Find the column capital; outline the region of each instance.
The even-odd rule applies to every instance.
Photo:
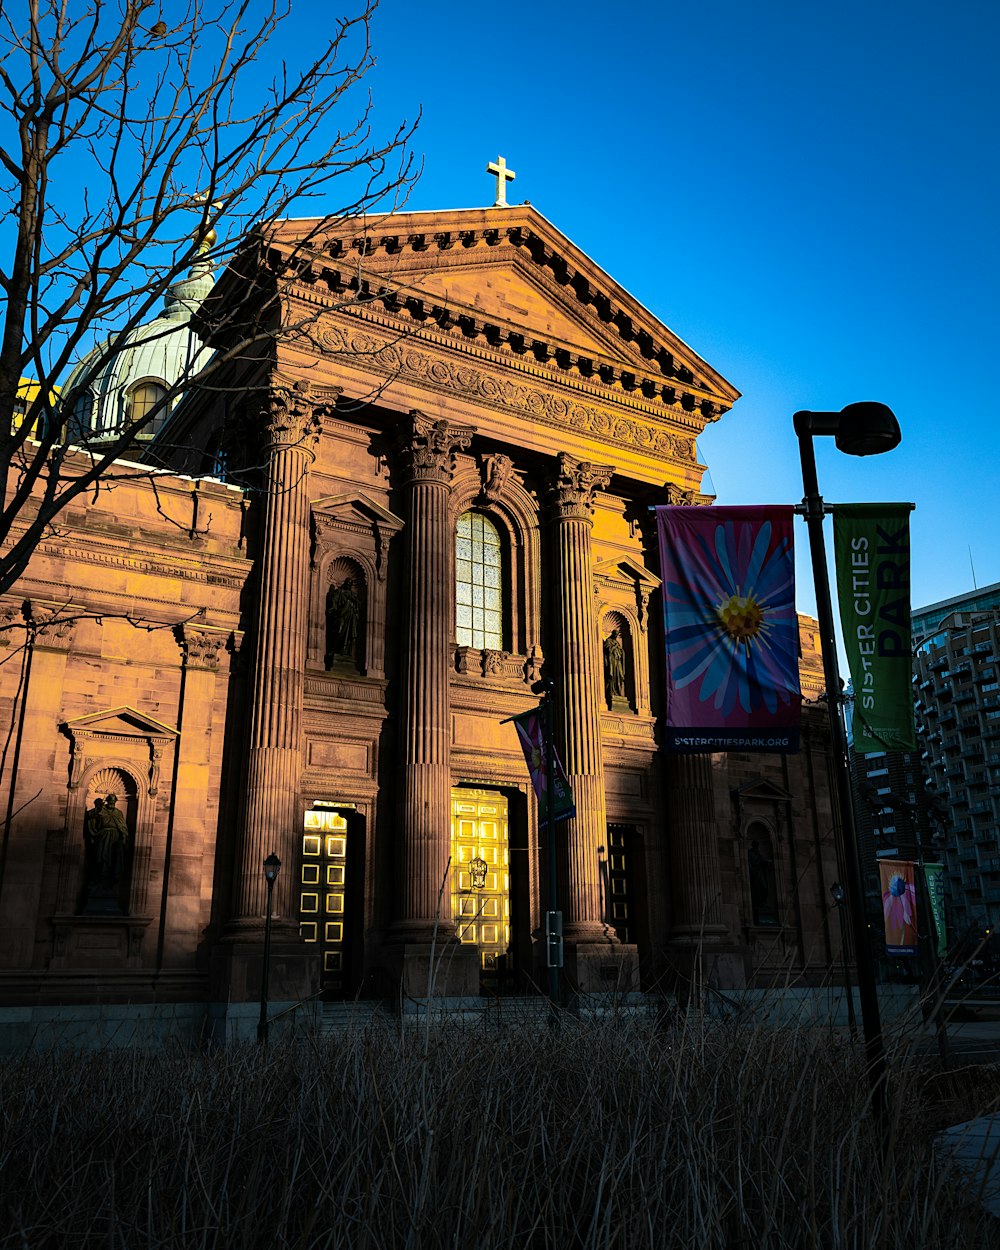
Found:
[[[195,626],[189,621],[176,626],[175,635],[182,649],[183,660],[188,668],[208,670],[213,672],[219,670],[221,650],[228,644],[232,631],[216,628]]]
[[[404,469],[404,479],[407,483],[420,482],[437,482],[449,484],[454,471],[456,451],[466,448],[470,445],[474,432],[473,427],[460,425],[442,419],[434,420],[417,410],[411,410],[400,431],[398,445]]]
[[[340,388],[324,388],[320,391],[303,378],[290,382],[276,377],[261,400],[261,426],[266,450],[273,451],[291,448],[300,448],[312,458],[321,430],[321,418],[325,414],[333,411]]]
[[[568,453],[562,452],[557,457],[557,467],[549,481],[550,502],[554,516],[562,518],[579,518],[588,519],[593,515],[595,493],[609,484],[614,470],[613,466],[578,460]]]
[[[697,506],[697,492],[692,489],[685,489],[673,482],[665,483],[666,503],[671,506]]]

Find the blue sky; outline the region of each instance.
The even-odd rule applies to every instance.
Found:
[[[791,414],[797,407],[838,408],[857,399],[877,399],[894,407],[903,430],[903,444],[890,455],[864,460],[842,456],[827,439],[817,445],[821,489],[830,501],[896,499],[913,501],[913,601],[917,606],[972,588],[969,546],[979,586],[1000,580],[1000,544],[994,536],[993,507],[1000,486],[992,386],[999,278],[996,54],[1000,7],[964,0],[949,6],[898,0],[825,6],[781,1],[601,5],[548,0],[511,8],[430,0],[384,0],[373,29],[378,68],[368,78],[381,124],[424,111],[416,142],[426,165],[409,207],[422,209],[484,205],[493,201],[485,164],[502,152],[517,175],[508,198],[526,199],[737,386],[744,397],[700,442],[720,503],[799,502],[802,492]],[[800,606],[812,610],[804,527],[798,524]],[[298,0],[292,24],[326,23],[324,4]]]
[[[904,442],[890,455],[863,460],[842,456],[828,439],[817,443],[821,487],[828,501],[912,500],[913,600],[916,607],[972,588],[970,553],[979,586],[1000,581],[1000,547],[992,514],[1000,483],[992,389],[1000,280],[997,58],[1000,11],[994,0],[958,0],[946,8],[919,0],[842,0],[835,7],[780,0],[603,4],[550,0],[510,7],[444,0],[383,0],[372,27],[377,65],[361,85],[373,93],[375,128],[384,134],[423,111],[414,145],[425,166],[408,207],[424,209],[491,205],[495,186],[484,166],[502,153],[518,176],[507,192],[513,203],[526,199],[744,393],[732,412],[707,431],[699,446],[719,503],[799,502],[802,490],[791,415],[798,408],[834,409],[863,398],[889,403],[900,419]],[[295,0],[273,53],[246,85],[255,101],[282,54],[300,63],[331,33],[337,12],[326,0]],[[804,527],[797,525],[800,608],[814,611]],[[301,212],[337,211],[337,203],[306,202]],[[327,130],[355,121],[349,103]]]

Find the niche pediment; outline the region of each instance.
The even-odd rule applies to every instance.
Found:
[[[404,521],[362,492],[346,492],[320,498],[312,502],[313,540],[313,563],[317,562],[316,548],[350,546],[358,555],[364,548],[370,553],[371,566],[380,581],[384,580],[386,551],[392,536],[403,528]]]
[[[624,556],[599,562],[594,567],[594,576],[609,582],[631,586],[644,587],[648,590],[657,589],[661,584],[661,579],[643,566],[640,562],[629,556]]]
[[[167,742],[179,736],[176,730],[126,705],[118,707],[104,710],[64,722],[63,728],[74,737],[131,738],[142,737],[162,739]]]
[[[122,705],[63,722],[61,728],[71,740],[71,768],[69,788],[76,790],[85,771],[94,760],[102,758],[130,759],[148,768],[149,795],[156,795],[161,759],[164,749],[179,737],[178,731],[131,707]]]
[[[323,497],[312,502],[311,507],[314,515],[320,523],[337,525],[341,527],[357,527],[369,533],[374,525],[392,534],[403,528],[404,521],[362,492],[346,492]]]
[[[790,802],[793,796],[784,788],[764,778],[759,778],[734,789],[733,793],[738,803],[742,804],[750,801],[771,802]]]

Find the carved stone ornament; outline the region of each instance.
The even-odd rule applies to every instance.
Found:
[[[456,451],[466,448],[470,445],[474,431],[471,427],[463,426],[441,419],[436,421],[413,409],[400,440],[400,448],[407,481],[449,483],[454,472]]]
[[[23,624],[24,619],[21,601],[4,600],[0,605],[0,645],[4,646],[8,645],[18,636],[15,632],[13,627]]]
[[[502,498],[513,469],[513,460],[508,456],[501,453],[483,458],[481,466],[482,482],[481,498],[487,502],[494,503]]]
[[[671,506],[695,506],[697,501],[697,492],[692,489],[684,489],[675,483],[666,483],[666,503]]]
[[[484,650],[482,653],[482,672],[484,676],[502,675],[504,667],[504,661],[508,658],[505,652],[494,650]]]
[[[178,627],[179,639],[182,643],[185,661],[188,667],[216,671],[219,666],[221,650],[230,637],[229,631],[221,630],[206,631],[186,625]]]
[[[594,511],[594,500],[596,492],[609,484],[614,470],[612,465],[596,465],[588,461],[579,461],[567,453],[563,452],[558,454],[558,466],[550,484],[553,509],[557,516],[568,518],[590,518]]]
[[[299,379],[292,383],[276,380],[261,402],[262,423],[268,448],[273,450],[298,447],[312,455],[320,434],[322,417],[334,411],[339,388],[326,388],[319,394],[306,379]]]

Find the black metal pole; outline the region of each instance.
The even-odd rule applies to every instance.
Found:
[[[885,1145],[889,1126],[885,1055],[876,984],[866,923],[862,862],[854,819],[845,733],[838,706],[841,688],[836,639],[823,532],[824,504],[819,489],[808,413],[796,413],[794,423],[799,444],[804,490],[803,511],[808,530],[820,630],[829,722],[834,756],[834,770],[845,850],[849,913],[857,963],[857,976],[873,1111]]]
[[[268,1038],[268,1003],[272,900],[274,880],[268,877],[267,882],[267,905],[265,925],[263,961],[261,980],[260,1014],[257,1029],[257,1041],[266,1046]]]
[[[850,972],[850,953],[848,948],[846,927],[844,923],[843,898],[836,903],[840,923],[841,941],[841,950],[843,973],[847,998],[846,1002],[849,1031],[853,1042],[857,1041],[857,1022],[853,996],[853,985]]]
[[[558,866],[556,840],[555,801],[554,706],[554,693],[551,687],[545,695],[546,769],[548,863],[549,887],[549,909],[554,919],[558,911]],[[547,949],[547,958],[549,962],[549,992],[553,1017],[557,1017],[560,1005],[560,969],[552,959],[551,950]]]

